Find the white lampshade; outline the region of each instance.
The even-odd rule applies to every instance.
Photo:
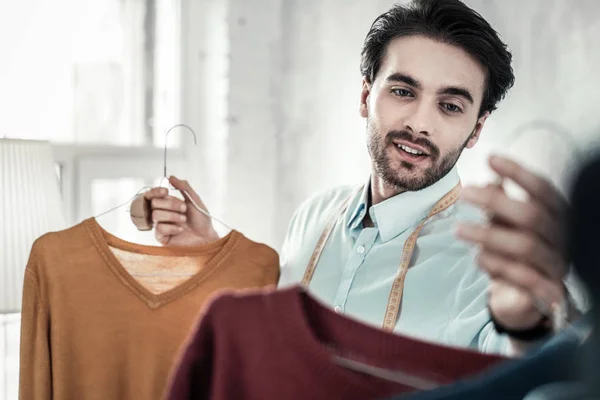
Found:
[[[21,308],[23,280],[25,270],[33,242],[45,233],[62,229],[66,226],[62,212],[60,192],[54,166],[51,145],[46,142],[9,139],[0,139],[0,313],[8,313],[19,312]]]

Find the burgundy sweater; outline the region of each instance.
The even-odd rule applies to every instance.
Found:
[[[318,399],[375,399],[416,390],[410,387],[346,369],[332,362],[332,352],[378,367],[399,370],[409,374],[444,384],[475,374],[503,360],[500,356],[482,354],[469,350],[447,347],[385,332],[335,313],[319,303],[298,287],[283,290],[221,295],[209,306],[180,355],[179,363],[173,372],[167,394],[168,400],[209,399],[215,400],[272,399]]]

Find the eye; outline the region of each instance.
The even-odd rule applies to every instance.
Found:
[[[391,91],[395,96],[402,97],[412,97],[413,95],[411,92],[405,89],[398,88],[395,88],[391,89]]]
[[[462,110],[459,106],[449,103],[442,103],[440,104],[444,110],[445,111],[451,113],[458,113],[462,112]]]

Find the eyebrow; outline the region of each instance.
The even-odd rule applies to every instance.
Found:
[[[449,87],[444,87],[437,91],[437,94],[459,96],[465,98],[472,106],[474,103],[473,96],[469,90],[463,87],[453,86],[447,86]],[[417,89],[422,89],[422,84],[417,80],[409,75],[401,73],[394,73],[386,78],[386,82],[390,83],[394,82],[403,83]]]

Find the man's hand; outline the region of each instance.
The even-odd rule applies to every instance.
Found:
[[[525,330],[533,327],[543,318],[535,299],[539,299],[547,306],[560,301],[565,297],[563,279],[568,270],[568,264],[566,258],[566,217],[568,205],[561,195],[550,183],[526,170],[514,162],[500,157],[492,157],[489,162],[493,170],[503,179],[511,179],[525,190],[529,196],[528,201],[519,201],[509,198],[499,184],[480,188],[466,188],[461,195],[463,199],[485,210],[492,218],[487,226],[468,224],[461,225],[457,233],[460,238],[478,245],[480,249],[478,264],[491,278],[489,303],[490,311],[498,322],[507,328],[517,330]]]
[[[155,188],[145,193],[145,198],[151,201],[152,219],[154,226],[156,239],[163,245],[176,246],[194,246],[208,243],[218,239],[218,235],[214,229],[210,219],[195,208],[183,191],[187,191],[193,198],[194,202],[207,211],[206,207],[200,198],[187,182],[172,176],[168,179],[172,186],[181,192],[184,197],[185,201],[169,195],[167,188]]]

